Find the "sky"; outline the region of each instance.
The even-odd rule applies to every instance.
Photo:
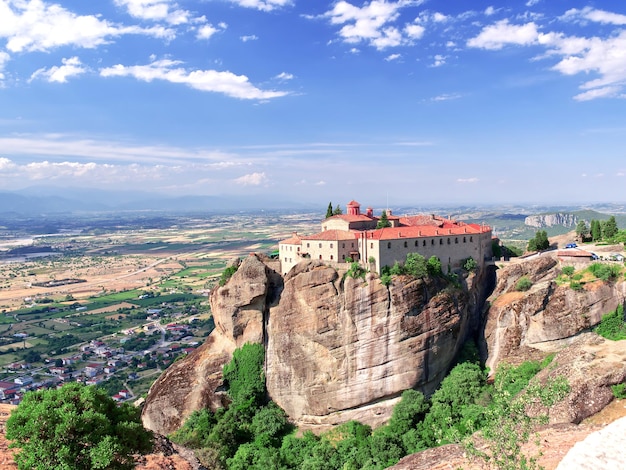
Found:
[[[500,2],[448,0],[339,0],[97,0],[0,0],[0,190],[55,186],[156,192],[171,195],[215,195],[281,199],[290,202],[347,202],[354,198],[363,204],[457,204],[626,202],[626,1],[533,0]]]

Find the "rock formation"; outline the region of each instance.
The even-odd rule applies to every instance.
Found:
[[[497,270],[497,284],[489,299],[490,303],[486,316],[486,322],[484,334],[488,354],[487,365],[493,371],[502,358],[519,356],[523,359],[529,353],[528,348],[549,352],[555,352],[571,342],[575,336],[599,323],[603,314],[615,309],[626,297],[626,285],[623,281],[607,282],[599,280],[585,283],[583,289],[579,291],[573,290],[568,284],[558,285],[555,280],[561,269],[557,258],[548,252],[521,262],[513,262]],[[527,292],[516,292],[515,285],[522,276],[528,277],[534,283]]]
[[[569,213],[554,213],[552,214],[547,214],[533,215],[526,217],[524,222],[526,226],[538,228],[543,228],[555,226],[562,226],[568,228],[575,227],[578,222],[576,215]]]
[[[463,340],[480,325],[479,309],[485,297],[487,269],[462,280],[464,288],[451,287],[442,279],[418,280],[407,277],[395,277],[390,287],[383,286],[376,275],[368,274],[363,280],[344,277],[345,272],[317,261],[299,264],[284,279],[261,258],[252,255],[246,258],[228,283],[212,292],[210,301],[216,326],[204,345],[187,358],[172,365],[152,386],[144,405],[143,422],[147,428],[166,435],[176,429],[192,411],[207,406],[214,409],[224,405],[226,398],[222,391],[222,366],[231,359],[234,349],[248,342],[264,342],[266,346],[266,376],[269,395],[300,426],[320,429],[331,424],[356,419],[375,426],[385,420],[404,389],[415,387],[428,393],[433,391],[446,374]]]

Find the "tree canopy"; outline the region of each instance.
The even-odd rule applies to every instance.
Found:
[[[88,387],[78,383],[71,383],[60,388],[26,393],[21,404],[12,413],[6,424],[6,438],[14,442],[10,445],[20,449],[15,458],[19,469],[51,470],[130,469],[134,467],[132,454],[147,452],[152,448],[152,434],[141,426],[139,409],[127,404],[118,405],[102,390],[92,386]]]
[[[391,225],[390,220],[389,222],[387,214],[385,210],[383,210],[380,219],[378,220],[376,228],[378,229],[383,228],[390,227]]]

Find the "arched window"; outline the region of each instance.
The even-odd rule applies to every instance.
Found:
[[[473,242],[473,238],[474,237],[470,236],[470,242]]]
[[[418,247],[419,242],[417,241],[419,240],[415,240],[415,247]]]
[[[320,261],[322,259],[322,255],[320,253],[319,257]]]
[[[447,242],[448,245],[451,244],[451,239],[449,238],[448,237]]]
[[[458,244],[459,242],[458,237],[456,237],[455,240],[455,244]]]
[[[373,242],[370,243],[370,248],[373,249]]]
[[[342,260],[345,260],[345,255],[346,254],[342,255]]]
[[[342,243],[342,248],[345,248],[345,243]]]
[[[319,243],[319,248],[322,248],[322,243]]]
[[[434,239],[431,239],[431,245],[434,245],[435,243]]]
[[[391,249],[391,242],[388,242],[387,247],[388,245],[388,249]]]
[[[466,243],[466,237],[463,237],[463,243]]]
[[[330,260],[332,261],[334,259],[332,254],[331,256],[330,254]]]
[[[423,240],[423,246],[426,246],[426,240]]]
[[[407,248],[408,247],[408,243],[406,240],[404,243],[404,247]]]
[[[307,248],[310,248],[310,243],[307,243]]]
[[[439,239],[440,246],[441,245],[443,244],[443,239]]]

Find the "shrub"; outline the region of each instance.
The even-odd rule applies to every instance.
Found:
[[[468,272],[472,272],[477,270],[478,266],[477,262],[471,257],[469,257],[464,261],[462,265],[464,269]]]
[[[571,280],[569,285],[571,289],[572,289],[576,291],[581,291],[583,288],[582,284],[580,282],[573,280]]]
[[[601,263],[594,263],[589,266],[588,270],[597,278],[601,280],[608,281],[616,278],[621,272],[621,267],[617,265],[612,265]]]
[[[437,257],[433,255],[428,259],[427,264],[427,271],[429,275],[434,276],[440,276],[442,273],[442,268],[441,261]]]
[[[346,274],[346,276],[354,278],[365,278],[365,275],[367,271],[357,262],[352,262],[349,269]]]
[[[625,399],[626,397],[626,384],[624,383],[619,383],[621,384],[616,384],[611,386],[611,389],[613,394],[615,398],[621,399]]]
[[[516,290],[521,292],[528,291],[532,286],[532,282],[528,277],[524,276],[517,281],[515,288]]]
[[[624,321],[624,314],[623,305],[619,305],[616,310],[603,315],[600,323],[595,327],[595,332],[604,338],[616,341],[617,340],[626,339],[626,325]]]
[[[567,276],[570,277],[574,274],[575,270],[573,266],[565,266],[562,270],[562,274]]]
[[[390,285],[392,280],[392,277],[389,273],[381,275],[380,279],[382,284],[387,287],[388,286]]]
[[[232,276],[237,270],[239,268],[235,265],[234,265],[227,267],[222,273],[219,282],[219,286],[224,286]]]
[[[234,351],[232,360],[224,366],[223,372],[223,376],[229,387],[229,394],[233,402],[232,406],[243,404],[251,400],[258,405],[263,404],[265,400],[265,378],[263,369],[265,354],[264,346],[261,344],[246,343],[240,348]]]

